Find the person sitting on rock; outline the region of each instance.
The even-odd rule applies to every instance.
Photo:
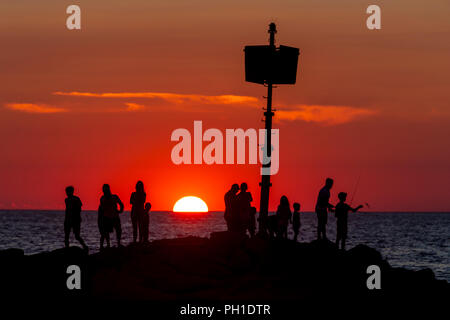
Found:
[[[298,241],[297,240],[299,233],[301,224],[300,215],[300,207],[301,207],[299,203],[295,202],[293,205],[293,209],[294,209],[292,225],[293,225],[294,237],[294,241]]]
[[[347,193],[343,192],[338,193],[339,202],[335,208],[335,215],[337,219],[337,231],[336,244],[339,248],[339,242],[341,242],[341,249],[345,251],[345,244],[347,236],[347,220],[349,211],[355,212],[364,206],[362,205],[357,206],[359,207],[353,208],[346,203],[345,202],[347,197]]]

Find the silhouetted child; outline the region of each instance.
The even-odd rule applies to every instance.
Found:
[[[74,195],[74,186],[68,186],[65,190],[67,197],[65,200],[65,207],[66,205],[65,214],[64,226],[65,238],[65,247],[69,247],[69,237],[72,229],[76,240],[81,244],[84,250],[88,250],[87,246],[83,240],[80,235],[81,219],[81,211],[82,203],[79,197]]]
[[[139,237],[140,237],[139,241],[145,243],[143,242],[148,242],[149,230],[149,212],[151,208],[151,205],[148,201],[145,205],[143,214],[142,214],[140,223],[141,229],[139,232]]]
[[[357,206],[359,207],[353,208],[345,203],[347,197],[347,193],[343,192],[338,193],[339,202],[335,208],[335,215],[337,219],[337,231],[336,244],[339,248],[339,242],[341,242],[341,247],[344,251],[345,247],[345,243],[347,236],[347,228],[348,212],[350,211],[355,212],[364,206],[363,205]]]
[[[255,236],[256,228],[256,214],[257,210],[256,207],[251,207],[249,213],[248,230],[251,237],[253,237]]]
[[[301,224],[300,217],[300,204],[296,202],[296,203],[293,204],[294,211],[293,216],[293,222],[292,220],[294,235],[294,241],[298,241],[297,240],[299,233]]]

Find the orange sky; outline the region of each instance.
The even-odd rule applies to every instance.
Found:
[[[352,192],[357,179],[361,177],[354,203],[368,202],[374,211],[450,211],[450,147],[450,89],[449,2],[443,0],[425,4],[421,1],[375,1],[382,8],[382,30],[372,32],[365,27],[367,3],[356,1],[204,1],[147,1],[141,0],[119,1],[28,1],[0,2],[0,151],[0,208],[63,208],[64,186],[72,183],[88,209],[96,209],[102,183],[110,183],[113,191],[127,201],[137,179],[143,179],[154,210],[171,209],[176,200],[185,195],[200,196],[212,210],[223,210],[223,195],[232,183],[247,181],[259,208],[259,167],[255,165],[173,165],[170,159],[172,130],[179,128],[193,129],[193,120],[202,120],[204,128],[261,128],[264,87],[244,81],[243,46],[267,43],[267,24],[273,20],[278,25],[277,43],[297,47],[301,50],[298,80],[296,86],[281,86],[274,91],[275,127],[280,129],[280,172],[272,178],[271,209],[275,209],[281,194],[302,203],[304,210],[312,210],[317,192],[327,175],[337,180],[332,198],[340,191]],[[72,3],[82,8],[82,31],[68,31],[65,26],[65,8]]]

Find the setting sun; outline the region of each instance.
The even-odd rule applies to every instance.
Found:
[[[187,196],[178,200],[175,204],[173,208],[173,212],[208,212],[208,208],[205,202],[201,199],[197,197],[193,196]]]

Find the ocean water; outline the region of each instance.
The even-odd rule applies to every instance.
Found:
[[[347,246],[349,248],[361,243],[379,250],[392,266],[416,270],[426,268],[431,268],[439,279],[444,279],[450,282],[450,213],[385,213],[361,213],[349,214],[349,228]],[[22,248],[26,254],[31,254],[63,247],[64,243],[64,234],[63,230],[64,212],[60,211],[24,211],[0,210],[0,249],[15,248]],[[151,212],[150,219],[150,240],[181,237],[190,235],[204,237],[208,237],[211,232],[227,230],[223,217],[223,212],[216,212],[192,214],[165,212]],[[82,215],[82,223],[81,234],[93,253],[99,248],[99,234],[97,226],[97,213],[93,211],[84,211]],[[308,242],[316,238],[316,217],[314,213],[301,213],[302,224],[299,241]],[[121,215],[123,234],[123,245],[132,241],[132,231],[129,211]],[[336,224],[334,216],[330,215],[327,228],[327,236],[334,241]],[[77,244],[72,234],[71,239],[71,244]],[[289,229],[289,237],[293,238],[293,232]],[[115,245],[115,235],[111,244]]]

